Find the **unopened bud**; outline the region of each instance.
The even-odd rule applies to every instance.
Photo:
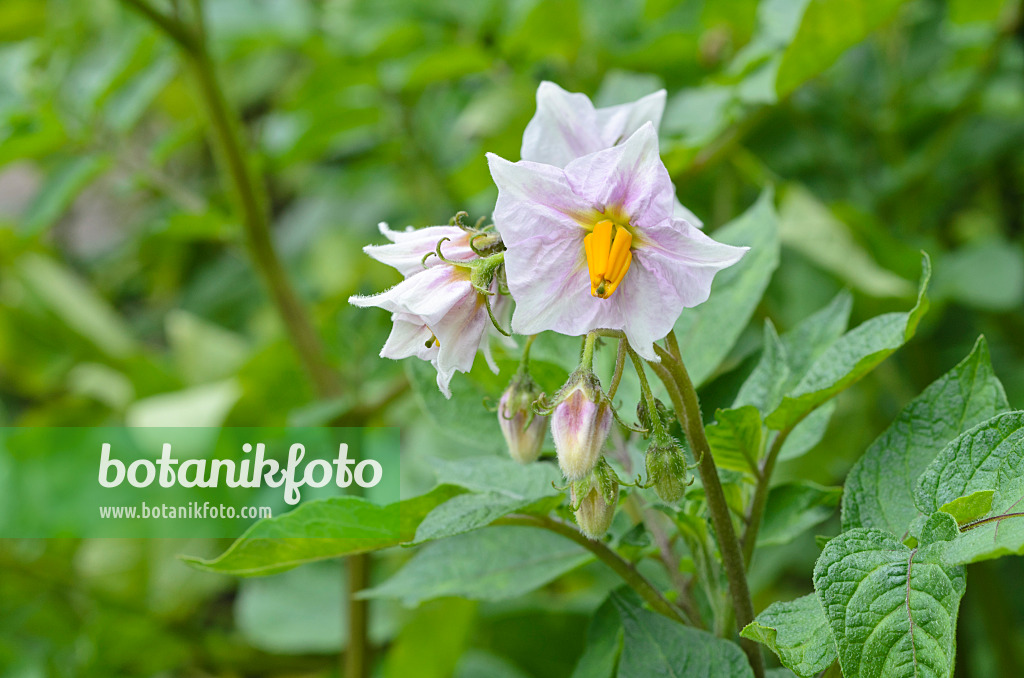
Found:
[[[669,504],[677,502],[683,497],[686,488],[693,480],[688,481],[686,475],[686,463],[681,449],[677,442],[673,439],[665,437],[661,440],[656,440],[652,442],[647,451],[646,462],[648,485],[653,485],[656,493],[661,500]]]
[[[582,371],[572,375],[560,392],[551,420],[551,428],[560,467],[565,477],[570,480],[580,480],[586,478],[593,470],[599,459],[612,423],[612,413],[610,403],[601,391],[599,382],[592,372]]]
[[[572,485],[571,498],[576,509],[574,515],[582,533],[590,539],[599,539],[607,532],[613,520],[618,501],[619,489],[618,479],[611,467],[602,459],[588,478],[576,481]]]
[[[534,412],[533,405],[541,393],[528,374],[517,375],[499,400],[498,413],[499,424],[511,456],[520,463],[525,464],[536,460],[540,455],[547,427],[548,417]]]

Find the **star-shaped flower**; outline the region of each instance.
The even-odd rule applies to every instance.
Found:
[[[544,81],[539,86],[536,94],[537,110],[524,131],[520,159],[553,165],[562,169],[575,159],[622,143],[648,122],[658,129],[666,103],[666,90],[660,90],[629,103],[597,109],[585,94],[568,92],[552,82]],[[674,216],[687,219],[691,224],[699,228],[703,226],[702,222],[676,199],[673,188]]]
[[[683,308],[695,306],[707,300],[714,274],[738,261],[747,249],[717,243],[683,218],[673,216],[674,188],[659,156],[655,127],[648,122],[621,144],[572,160],[562,169],[552,165],[528,161],[513,163],[488,153],[489,166],[499,192],[493,220],[506,247],[505,262],[508,287],[516,305],[511,326],[516,333],[531,334],[549,330],[576,337],[595,329],[622,330],[635,350],[645,358],[657,361],[652,344],[668,334]]]

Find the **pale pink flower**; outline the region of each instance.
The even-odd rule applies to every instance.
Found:
[[[521,159],[553,165],[562,169],[575,159],[622,143],[649,121],[656,130],[660,125],[666,103],[666,93],[663,89],[629,103],[596,109],[586,94],[568,92],[552,82],[544,81],[539,86],[536,94],[537,110],[525,129],[521,150]],[[679,202],[673,189],[673,216],[685,219],[698,228],[703,226],[701,220]]]
[[[567,384],[551,415],[551,429],[559,464],[563,474],[568,480],[577,480],[587,477],[598,463],[612,424],[613,416],[609,401],[600,391],[600,387],[592,374],[576,378],[576,382]]]
[[[673,217],[674,192],[668,173],[660,159],[654,125],[647,123],[623,143],[570,161],[564,169],[531,161],[510,162],[488,153],[491,172],[499,191],[493,219],[505,245],[506,279],[516,306],[512,321],[513,331],[526,335],[551,330],[575,337],[596,329],[622,330],[635,350],[646,359],[657,360],[652,344],[669,334],[682,310],[706,302],[715,273],[739,261],[746,249],[717,243],[683,218]]]
[[[435,252],[438,242],[445,238],[450,239],[442,244],[442,252],[449,261],[467,261],[477,257],[468,243],[472,234],[457,226],[431,226],[423,228],[398,231],[390,229],[386,223],[382,222],[378,225],[380,232],[392,243],[383,245],[367,245],[362,250],[373,258],[398,270],[405,278],[422,271],[426,268],[443,264],[442,260],[435,256],[424,257],[429,254]]]

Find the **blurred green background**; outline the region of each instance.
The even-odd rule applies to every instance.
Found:
[[[448,438],[407,385],[424,373],[376,357],[390,327],[387,313],[348,307],[349,295],[376,292],[398,281],[396,273],[361,254],[363,244],[380,242],[378,221],[397,227],[444,223],[458,210],[487,216],[496,197],[483,152],[516,159],[538,82],[546,78],[608,106],[666,87],[670,96],[662,127],[662,152],[683,201],[713,230],[745,210],[768,183],[776,186],[784,250],[766,296],[726,365],[736,369],[712,381],[702,392],[705,414],[729,401],[757,356],[764,317],[786,330],[846,287],[855,293],[853,325],[880,312],[909,308],[923,248],[934,257],[932,307],[914,341],[841,398],[824,443],[779,472],[835,485],[904,403],[965,356],[983,332],[1012,406],[1024,407],[1024,33],[1017,0],[691,0],[513,0],[206,0],[202,3],[211,54],[256,171],[265,183],[276,249],[312,317],[341,385],[340,397],[318,398],[249,256],[238,210],[217,163],[196,79],[172,43],[142,17],[114,0],[1,0],[0,5],[0,423],[7,426],[392,424],[404,426],[403,483],[409,496],[431,486],[430,458],[501,452],[481,408],[482,443]],[[213,555],[224,543],[153,540],[0,540],[0,676],[336,676],[344,629],[341,564],[319,564],[268,578],[243,581],[189,570],[175,554]],[[587,618],[615,580],[594,564],[508,604],[439,600],[413,610],[375,601],[371,636],[380,650],[380,676],[566,677],[582,649]],[[1018,558],[972,566],[960,629],[958,676],[1024,676],[1024,571]],[[757,607],[808,592],[816,548],[811,534],[794,546],[764,553],[751,574]],[[378,564],[386,573],[408,556],[397,552]],[[495,396],[509,374],[493,379]]]

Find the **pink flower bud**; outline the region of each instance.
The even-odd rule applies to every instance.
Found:
[[[593,373],[587,372],[572,376],[562,390],[551,418],[551,428],[560,467],[565,477],[570,480],[579,480],[587,477],[595,467],[600,457],[612,423],[612,413],[610,405]]]
[[[534,413],[533,405],[540,393],[531,378],[527,374],[515,378],[500,399],[498,409],[499,424],[511,456],[520,463],[525,464],[535,461],[540,455],[547,427],[548,417]]]
[[[617,476],[608,464],[603,459],[587,479],[574,482],[571,489],[571,497],[576,509],[574,515],[582,533],[590,539],[600,539],[610,527],[614,517],[619,495],[619,484]]]

